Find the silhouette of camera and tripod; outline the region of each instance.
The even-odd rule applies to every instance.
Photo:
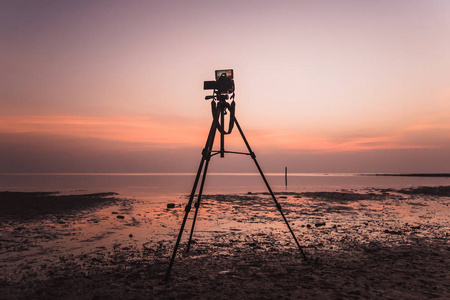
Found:
[[[233,71],[232,69],[225,70],[215,70],[216,81],[204,81],[204,90],[213,90],[213,95],[206,96],[204,100],[211,100],[211,107],[213,119],[205,146],[202,151],[202,155],[200,163],[188,202],[185,208],[185,213],[172,255],[166,275],[166,280],[170,278],[171,272],[186,223],[190,211],[198,188],[197,199],[195,203],[195,210],[188,242],[186,248],[186,253],[190,249],[196,221],[201,203],[202,195],[209,164],[212,157],[218,155],[223,158],[226,154],[238,154],[250,156],[254,162],[274,202],[289,230],[305,261],[306,256],[284,214],[281,207],[274,194],[256,158],[255,154],[252,150],[235,115],[235,89]],[[248,152],[243,152],[229,151],[225,150],[225,135],[230,134],[235,126],[237,128],[246,146]],[[214,142],[217,131],[220,135],[220,150],[213,150]],[[226,130],[225,117],[229,113],[229,122]]]

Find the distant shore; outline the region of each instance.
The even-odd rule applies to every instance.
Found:
[[[362,174],[360,175],[367,176],[393,176],[412,177],[450,177],[450,173],[379,173],[375,174]]]

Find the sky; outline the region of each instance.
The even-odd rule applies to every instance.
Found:
[[[286,165],[291,172],[450,172],[450,0],[427,0],[266,1],[12,1],[0,0],[0,173],[47,172],[196,172],[211,123],[210,103],[203,98],[211,92],[203,90],[203,80],[213,80],[215,69],[233,69],[236,88],[236,116],[264,171],[283,172]],[[229,155],[222,158],[215,157],[210,169],[214,172],[257,172],[248,156]],[[225,147],[232,152],[246,149],[236,130],[226,138]]]

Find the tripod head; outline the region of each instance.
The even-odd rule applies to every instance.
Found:
[[[229,69],[225,70],[215,70],[216,81],[204,81],[204,88],[206,90],[213,89],[213,95],[209,95],[205,97],[205,100],[211,100],[211,105],[214,122],[216,127],[222,135],[226,134],[230,134],[234,126],[235,116],[234,118],[235,104],[234,100],[235,96],[234,92],[235,88],[233,77],[233,69]],[[228,114],[228,110],[230,114],[229,122],[228,126],[228,130],[225,130],[225,118],[224,116]],[[227,100],[231,100],[231,102],[227,102]]]
[[[232,132],[235,122],[235,104],[234,100],[235,96],[234,92],[235,88],[233,77],[233,69],[229,69],[225,70],[215,70],[216,81],[204,81],[204,90],[213,89],[213,95],[209,95],[205,97],[205,100],[211,100],[211,107],[213,118],[213,124],[212,126],[220,132],[221,140],[220,138],[221,144],[220,156],[223,157],[225,152],[224,147],[224,135],[229,134]],[[229,114],[228,130],[225,129],[225,115]],[[231,100],[231,102],[227,102],[227,100]]]

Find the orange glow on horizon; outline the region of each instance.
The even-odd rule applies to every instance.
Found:
[[[128,144],[130,149],[143,149],[163,147],[169,148],[202,147],[205,142],[210,122],[205,119],[197,119],[179,118],[164,116],[154,116],[150,117],[141,115],[124,117],[125,116],[86,116],[64,115],[42,116],[19,116],[3,116],[0,121],[0,133],[25,133],[46,134],[73,137],[109,140],[124,144]],[[334,152],[357,151],[384,149],[402,149],[437,148],[440,144],[424,144],[419,141],[409,141],[407,137],[432,129],[441,128],[446,129],[450,128],[449,124],[439,124],[419,123],[409,125],[402,129],[398,129],[389,134],[346,137],[320,133],[313,135],[302,132],[275,130],[265,132],[258,130],[244,130],[254,149],[281,149],[301,151]],[[236,128],[231,135],[225,139],[228,148],[244,146]]]
[[[167,147],[169,148],[188,147],[197,145],[201,142],[199,138],[205,131],[203,127],[193,124],[191,120],[181,118],[181,122],[189,124],[188,126],[182,126],[173,122],[174,117],[136,116],[129,117],[117,116],[107,116],[101,117],[58,115],[52,116],[3,116],[0,121],[0,132],[5,133],[29,133],[59,135],[62,136],[108,140],[130,144],[137,148]],[[190,132],[190,137],[186,138],[187,132]]]

